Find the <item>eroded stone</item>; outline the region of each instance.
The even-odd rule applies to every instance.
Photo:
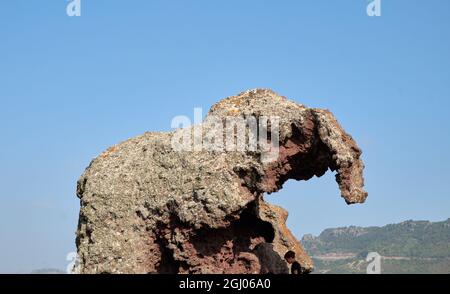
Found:
[[[337,172],[336,180],[346,203],[363,203],[368,194],[364,190],[362,152],[351,137],[344,131],[331,113],[326,110],[308,108],[287,99],[269,90],[257,89],[224,99],[212,107],[207,116],[276,116],[280,118],[279,153],[278,160],[271,162],[261,161],[261,152],[173,151],[171,140],[175,132],[150,132],[128,140],[112,147],[93,160],[78,182],[77,193],[81,204],[76,243],[80,259],[79,272],[86,273],[288,273],[288,267],[283,258],[284,252],[294,250],[305,272],[313,270],[313,264],[299,242],[286,227],[287,212],[281,208],[267,203],[263,198],[264,193],[271,193],[279,190],[287,179],[307,180],[315,176],[320,177],[329,169]]]

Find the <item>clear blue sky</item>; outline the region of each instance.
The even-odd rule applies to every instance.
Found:
[[[443,220],[450,217],[449,173],[450,159],[449,113],[450,99],[450,0],[382,0],[382,17],[371,18],[366,15],[367,0],[274,1],[240,0],[144,1],[82,0],[82,17],[69,18],[65,12],[67,1],[5,0],[0,2],[0,185],[0,272],[24,272],[43,267],[66,268],[66,253],[75,250],[74,238],[78,217],[79,202],[75,195],[76,181],[92,158],[111,145],[146,131],[169,130],[173,116],[185,114],[193,117],[193,107],[202,107],[206,110],[219,99],[256,87],[271,88],[281,94],[311,107],[319,107],[331,109],[347,131],[353,135],[363,150],[366,167],[366,187],[370,197],[364,205],[347,206],[341,198],[332,173],[307,182],[288,182],[283,190],[267,199],[290,209],[289,225],[298,238],[307,233],[319,234],[324,228],[349,225],[379,225],[411,219]]]

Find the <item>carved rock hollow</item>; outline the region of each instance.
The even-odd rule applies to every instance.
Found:
[[[207,123],[209,117],[279,117],[279,154],[276,160],[267,162],[262,159],[262,151],[175,151],[171,144],[176,132],[149,132],[111,147],[92,161],[77,183],[77,195],[80,199],[80,211],[76,242],[79,258],[79,264],[76,270],[81,273],[288,273],[289,269],[282,256],[289,250],[293,250],[305,273],[313,270],[313,263],[299,242],[286,227],[287,212],[283,209],[265,202],[263,198],[264,193],[271,193],[279,190],[287,179],[308,180],[314,176],[321,177],[327,170],[336,171],[336,179],[343,198],[348,204],[365,202],[367,194],[364,190],[363,170],[364,166],[360,158],[361,151],[352,138],[341,127],[330,111],[305,107],[265,89],[255,89],[224,99],[211,108],[203,124],[203,133],[213,126]],[[184,129],[191,132],[195,126]]]

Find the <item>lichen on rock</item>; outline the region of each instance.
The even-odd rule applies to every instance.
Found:
[[[364,166],[360,158],[361,152],[351,136],[345,133],[330,111],[304,107],[269,90],[255,89],[227,98],[212,106],[203,125],[203,133],[213,126],[205,122],[211,117],[279,117],[278,155],[275,161],[263,161],[261,150],[233,151],[201,150],[182,151],[174,150],[172,143],[176,132],[149,132],[121,143],[110,148],[93,160],[78,182],[77,193],[81,204],[76,242],[80,262],[78,271],[82,273],[288,273],[289,269],[282,256],[286,251],[293,250],[306,273],[313,269],[312,262],[298,241],[286,227],[287,211],[264,201],[263,194],[277,192],[288,179],[307,180],[315,176],[320,177],[328,170],[336,171],[336,179],[343,198],[348,204],[364,202],[367,194],[364,190],[363,170]],[[191,126],[184,131],[192,131],[197,126]]]

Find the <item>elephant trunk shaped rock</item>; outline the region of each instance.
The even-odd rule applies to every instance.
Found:
[[[305,107],[265,89],[255,89],[224,99],[213,106],[202,124],[168,132],[149,132],[111,147],[92,161],[78,182],[77,193],[81,204],[76,242],[79,258],[77,272],[84,273],[289,273],[289,268],[283,257],[285,252],[293,250],[305,273],[313,270],[313,263],[299,242],[286,226],[287,212],[283,209],[265,202],[263,194],[278,191],[288,179],[307,180],[315,176],[320,177],[329,169],[335,172],[341,195],[348,204],[364,202],[368,194],[364,191],[363,167],[360,150],[352,138],[342,128],[330,111]],[[239,146],[239,131],[246,136]],[[233,142],[237,148],[231,150],[226,143]],[[227,128],[226,122],[233,122],[232,126]],[[196,141],[201,143],[199,148],[195,148]],[[195,133],[202,135],[199,142]],[[245,124],[236,123],[240,118]]]

